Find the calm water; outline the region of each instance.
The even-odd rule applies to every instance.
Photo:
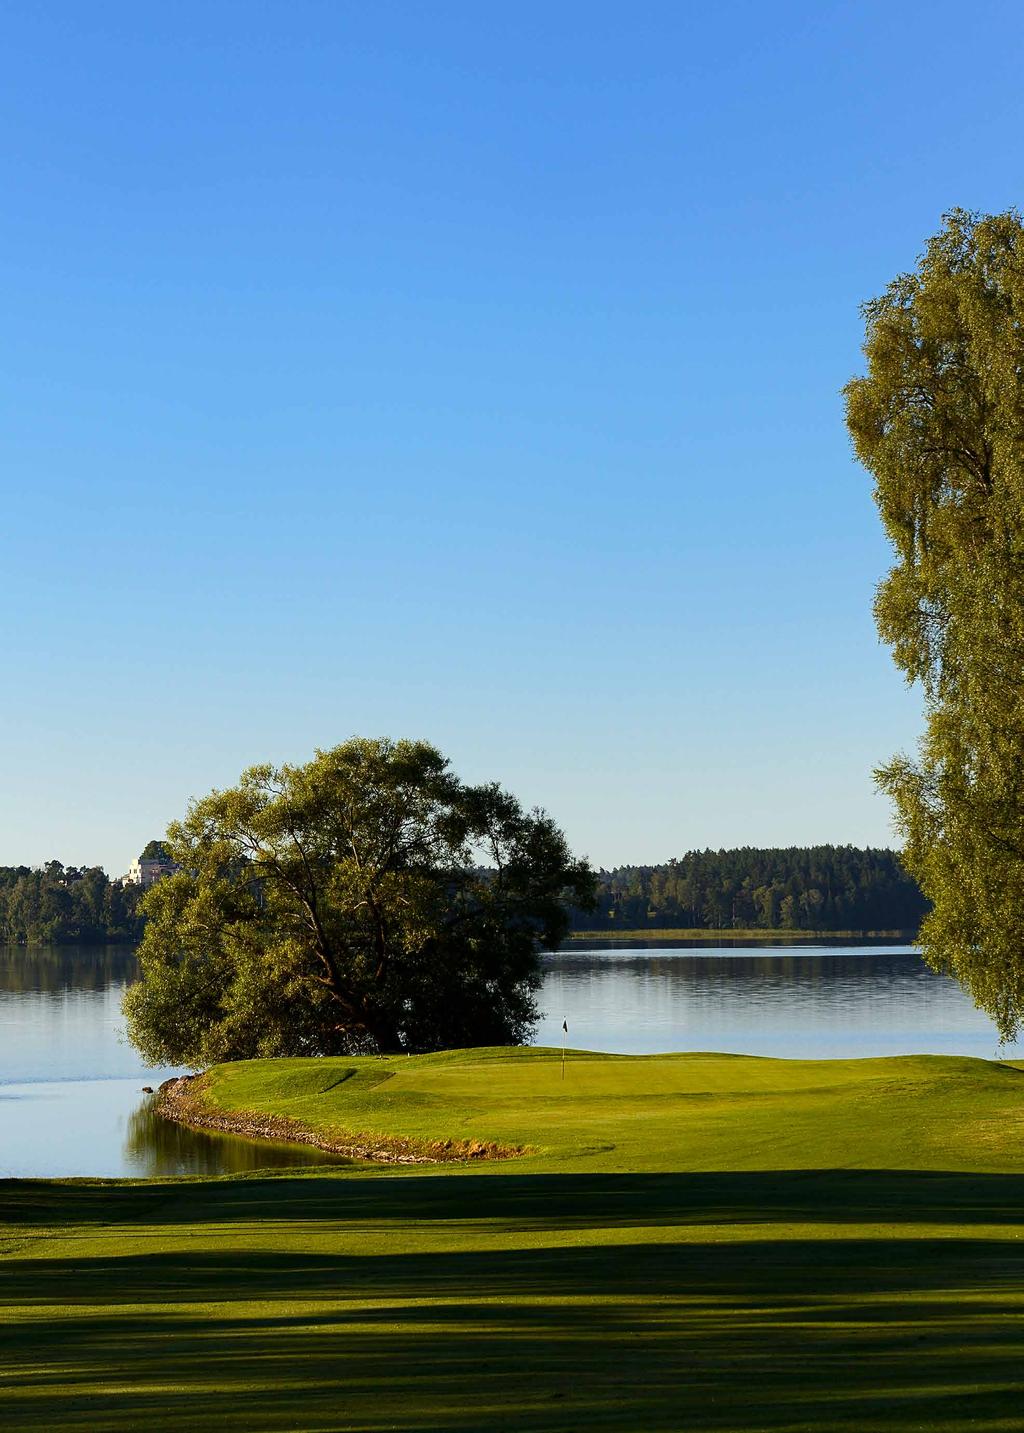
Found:
[[[650,945],[574,950],[546,958],[538,1043],[559,1045],[563,1018],[568,1020],[570,1046],[627,1053],[696,1049],[785,1056],[823,1057],[922,1052],[994,1056],[997,1042],[991,1025],[951,982],[928,972],[912,948],[891,946],[667,948]],[[230,1172],[277,1165],[307,1166],[329,1158],[311,1149],[190,1132],[155,1116],[141,1090],[179,1071],[147,1069],[123,1037],[119,1003],[135,971],[134,957],[123,948],[75,948],[0,948],[0,1176],[100,1176]]]
[[[569,1044],[581,1048],[627,1053],[697,1050],[808,1058],[845,1057],[916,1053],[960,1053],[992,1058],[998,1049],[994,1027],[951,980],[932,973],[911,946],[848,945],[661,947],[654,943],[620,947],[609,944],[604,950],[572,950],[547,958],[543,999],[546,1015],[537,1031],[537,1043],[559,1044],[563,1018],[569,1023]],[[1018,1047],[1007,1047],[1003,1053],[1012,1057]]]
[[[133,1176],[238,1172],[258,1168],[347,1162],[308,1148],[190,1131],[154,1115],[141,1086],[154,1086],[181,1070],[147,1068],[124,1038],[120,1006],[124,990],[135,975],[135,957],[122,946],[88,950],[81,947],[0,948],[0,1177]]]

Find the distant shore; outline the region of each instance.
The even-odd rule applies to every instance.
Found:
[[[914,944],[918,933],[913,930],[824,930],[741,928],[712,929],[708,928],[638,928],[621,930],[611,929],[573,931],[567,938],[568,942],[611,939],[652,940],[681,939],[712,942],[727,940],[794,940],[813,941],[829,939],[885,939]]]

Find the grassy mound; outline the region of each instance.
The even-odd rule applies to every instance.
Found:
[[[706,1056],[630,1058],[570,1055],[563,1086],[556,1052],[473,1051],[406,1061],[256,1062],[212,1071],[203,1099],[227,1111],[258,1109],[320,1128],[426,1141],[480,1139],[528,1146],[517,1160],[144,1183],[0,1182],[0,1284],[5,1302],[0,1421],[6,1429],[368,1430],[690,1430],[694,1433],[900,1433],[1016,1430],[1024,1400],[1024,1082],[1017,1066],[934,1058],[812,1063]]]
[[[580,1168],[639,1172],[693,1169],[806,1169],[842,1165],[896,1168],[1023,1168],[1024,1071],[1014,1065],[967,1058],[917,1056],[867,1060],[793,1061],[712,1054],[629,1057],[569,1051],[563,1079],[559,1050],[502,1048],[457,1051],[416,1057],[238,1062],[213,1068],[198,1083],[194,1108],[244,1132],[256,1121],[280,1121],[277,1134],[308,1132],[329,1148],[408,1149],[429,1158],[457,1158],[473,1152],[521,1153],[527,1170]]]

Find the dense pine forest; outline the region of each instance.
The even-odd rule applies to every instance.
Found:
[[[740,849],[695,851],[663,865],[622,867],[599,873],[598,908],[592,912],[574,911],[574,928],[590,930],[674,929],[771,929],[821,931],[916,931],[927,906],[915,882],[902,869],[895,853],[885,849],[861,849],[850,846],[823,846],[807,848]]]
[[[65,867],[60,861],[50,861],[43,868],[0,867],[0,943],[100,943],[138,940],[142,922],[135,912],[140,888],[111,881],[100,867]]]

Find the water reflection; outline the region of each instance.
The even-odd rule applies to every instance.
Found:
[[[311,1148],[190,1131],[156,1116],[141,1087],[154,1086],[181,1070],[147,1068],[125,1038],[121,1004],[125,989],[137,975],[137,961],[130,947],[0,947],[0,1177],[137,1176],[231,1173],[266,1167],[305,1167],[346,1162]]]
[[[248,1172],[271,1167],[308,1167],[312,1165],[351,1165],[353,1161],[310,1148],[265,1140],[243,1139],[217,1133],[189,1129],[159,1116],[154,1110],[151,1095],[129,1114],[123,1148],[123,1158],[130,1171],[140,1177],[171,1176],[188,1174],[211,1175]]]
[[[722,947],[695,949],[609,944],[547,957],[542,999],[545,1016],[538,1029],[537,1043],[558,1044],[563,1018],[568,1020],[571,1045],[630,1054],[693,1049],[807,1058],[918,1053],[959,1053],[991,1058],[997,1053],[997,1037],[991,1021],[975,1008],[956,983],[929,970],[912,947],[866,945],[858,947],[794,946],[772,949]]]
[[[146,1072],[138,1056],[124,1039],[121,1001],[125,988],[137,976],[137,961],[130,947],[41,946],[37,947],[0,947],[0,1081],[92,1079],[139,1075],[139,1084],[157,1082],[142,1077]]]
[[[138,965],[133,946],[123,944],[100,946],[0,946],[0,994],[38,993],[63,994],[72,990],[101,992],[113,984],[123,985],[137,977]]]

